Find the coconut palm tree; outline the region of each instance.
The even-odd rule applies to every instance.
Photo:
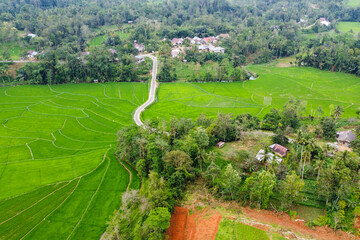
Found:
[[[343,107],[339,105],[335,108],[334,113],[334,115],[337,120],[340,116],[341,116],[344,111]]]
[[[317,176],[317,182],[318,182],[320,175],[320,174],[324,168],[325,164],[325,159],[326,161],[325,155],[322,153],[321,153],[315,157],[315,160],[314,169],[318,171]]]

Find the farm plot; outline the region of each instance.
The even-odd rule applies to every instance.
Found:
[[[305,110],[300,114],[307,116],[310,114],[317,116],[316,110],[321,106],[325,116],[330,114],[331,109],[331,105],[342,105],[345,111],[343,116],[346,117],[356,116],[356,111],[360,106],[360,78],[349,74],[329,72],[319,70],[312,68],[289,67],[283,68],[270,65],[252,65],[247,68],[253,72],[257,73],[260,77],[254,81],[226,83],[185,83],[181,82],[169,83],[162,83],[158,92],[157,101],[149,109],[145,111],[143,117],[146,119],[157,117],[169,119],[173,116],[182,117],[197,118],[201,113],[205,113],[211,117],[215,116],[220,112],[237,114],[248,113],[262,117],[272,108],[282,108],[286,102],[293,98],[302,100]]]
[[[8,87],[0,89],[0,210],[0,239],[98,239],[106,228],[106,221],[115,209],[120,208],[121,194],[128,188],[139,188],[140,181],[133,170],[126,165],[128,169],[120,165],[113,153],[116,142],[116,132],[123,126],[132,124],[132,114],[136,107],[145,101],[148,87],[145,83],[109,83],[107,84],[88,84],[45,86],[30,86]],[[129,172],[133,173],[130,182]]]
[[[251,240],[268,240],[270,239],[268,235],[265,231],[240,223],[228,219],[224,219],[220,222],[219,229],[216,236],[216,240],[234,239]]]
[[[343,33],[351,32],[356,35],[358,35],[360,32],[360,23],[358,22],[339,22],[336,27],[340,32],[345,32]],[[360,0],[359,3],[360,5]]]

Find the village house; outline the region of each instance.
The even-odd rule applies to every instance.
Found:
[[[203,38],[201,42],[201,43],[206,44],[211,44],[209,43],[213,44],[217,42],[217,41],[216,37],[205,37],[207,38]]]
[[[145,61],[145,58],[142,56],[135,56],[136,62],[136,64],[140,64],[140,63]]]
[[[219,142],[215,145],[219,148],[221,148],[225,146],[225,142],[221,141]]]
[[[27,36],[28,37],[32,38],[37,37],[37,35],[32,33],[28,33]]]
[[[133,21],[128,21],[128,24],[133,24]]]
[[[209,51],[209,46],[205,45],[199,45],[198,48],[199,52],[204,52]]]
[[[278,144],[274,144],[268,147],[277,155],[282,158],[287,156],[288,152],[289,154],[289,149]]]
[[[201,41],[202,39],[198,37],[194,37],[193,40],[195,43],[196,44],[201,44]]]
[[[331,24],[326,18],[320,18],[319,21],[321,25],[328,26]]]
[[[173,46],[175,46],[182,45],[184,41],[184,39],[182,38],[173,38],[171,42]]]
[[[269,152],[266,154],[264,149],[261,149],[254,158],[258,160],[258,161],[263,162],[272,163],[275,159],[275,162],[280,163],[281,163],[283,159],[270,152]]]
[[[336,137],[339,145],[344,145],[349,146],[351,142],[355,140],[357,136],[351,131],[349,130],[347,131],[341,131],[337,132],[337,133]]]
[[[221,34],[217,36],[218,39],[223,38],[228,38],[231,36],[228,34]]]
[[[190,44],[195,44],[196,43],[195,40],[189,37],[184,38],[190,41]]]
[[[119,53],[115,50],[111,48],[109,50],[111,54],[116,55],[114,54],[118,54]]]
[[[180,49],[173,49],[171,52],[171,56],[174,58],[178,58],[181,52]]]
[[[145,46],[142,44],[138,44],[136,41],[133,46],[135,46],[133,47],[139,51],[139,52],[143,52],[145,50]]]
[[[225,48],[219,47],[215,47],[211,45],[209,47],[209,51],[215,53],[220,53],[224,54],[225,50]]]
[[[39,53],[36,51],[31,50],[27,52],[27,58],[35,58]]]

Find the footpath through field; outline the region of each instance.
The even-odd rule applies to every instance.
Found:
[[[155,56],[149,55],[145,55],[145,57],[148,57],[152,59],[153,61],[152,77],[151,84],[149,92],[149,97],[147,101],[142,105],[136,109],[134,116],[134,120],[135,122],[138,126],[142,126],[143,124],[143,122],[141,120],[141,115],[142,111],[143,111],[154,102],[155,98],[157,83],[156,85],[157,71],[157,59]]]

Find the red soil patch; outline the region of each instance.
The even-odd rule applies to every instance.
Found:
[[[189,213],[188,209],[180,207],[175,207],[175,211],[172,215],[170,221],[170,226],[167,230],[166,235],[169,236],[169,239],[176,240],[184,240],[186,224]]]
[[[193,214],[189,216],[186,229],[185,235],[185,239],[198,240],[214,240],[216,236],[221,218],[221,214],[220,213],[215,211],[208,208],[205,208],[205,209],[198,211]]]
[[[170,226],[166,234],[170,240],[214,240],[216,236],[221,218],[221,214],[215,211],[208,208],[198,211],[188,217],[188,209],[179,207],[175,207],[175,211],[172,215],[170,222]]]
[[[290,216],[286,214],[276,214],[275,212],[264,210],[259,210],[251,209],[248,207],[241,209],[245,215],[253,219],[269,224],[275,224],[282,227],[287,229],[293,232],[299,233],[305,236],[311,236],[312,238],[324,240],[341,240],[356,239],[355,236],[349,234],[342,231],[335,231],[327,227],[317,227],[314,229],[307,227],[303,221],[295,221],[291,220]]]
[[[357,217],[354,224],[354,228],[358,231],[360,231],[360,217]]]

